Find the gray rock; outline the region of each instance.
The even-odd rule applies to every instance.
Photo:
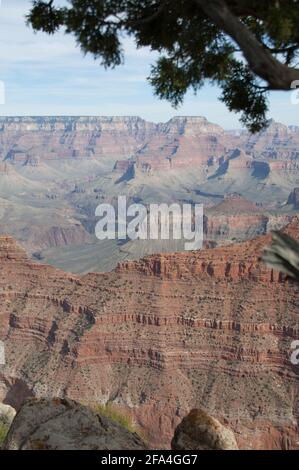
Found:
[[[16,412],[14,408],[8,405],[1,403],[0,404],[0,422],[9,426],[10,426],[16,414]]]
[[[238,450],[238,446],[233,432],[224,426],[216,419],[208,415],[205,411],[198,409],[193,409],[182,421],[177,427],[171,444],[173,450]]]
[[[135,450],[146,449],[146,445],[138,435],[129,431],[110,419],[95,413],[89,408],[69,399],[54,398],[56,399],[27,399],[14,420],[2,448],[8,450],[126,450],[130,449]]]

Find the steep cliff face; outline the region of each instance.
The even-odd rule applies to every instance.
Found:
[[[34,118],[24,117],[0,118],[0,141],[2,158],[10,162],[37,166],[40,160],[67,159],[73,159],[106,156],[116,158],[127,158],[134,154],[138,164],[143,171],[147,167],[167,169],[172,167],[172,158],[174,157],[175,167],[188,166],[195,164],[207,163],[208,158],[224,153],[225,148],[221,140],[225,139],[223,129],[219,126],[209,123],[204,117],[177,117],[164,124],[154,124],[137,117],[38,117]],[[116,168],[122,168],[120,163]]]
[[[154,447],[169,447],[174,428],[192,407],[203,407],[231,427],[241,448],[298,448],[298,371],[289,358],[291,340],[299,338],[298,307],[298,286],[260,265],[257,258],[270,237],[266,236],[236,246],[198,252],[149,257],[139,262],[123,262],[114,273],[102,274],[89,274],[82,277],[70,275],[48,266],[33,264],[27,260],[24,253],[10,237],[0,238],[1,267],[0,280],[1,308],[0,313],[0,340],[4,341],[7,363],[0,371],[0,400],[18,408],[26,396],[64,396],[90,403],[102,403],[111,400],[132,415]],[[299,238],[298,219],[287,230]]]
[[[21,117],[12,117],[10,118],[0,118],[0,142],[2,158],[13,163],[38,164],[37,156],[43,160],[83,158],[107,156],[116,158],[127,157],[137,149],[138,145],[151,135],[156,126],[137,117]]]
[[[12,237],[8,236],[0,236],[0,257],[1,263],[5,262],[6,261],[21,262],[26,265],[28,260],[27,257],[25,250],[20,247]]]
[[[207,166],[210,160],[216,157],[220,158],[226,152],[225,143],[225,133],[221,127],[211,123],[202,117],[178,117],[170,120],[168,123],[159,125],[156,133],[135,155],[137,166],[141,168],[146,165],[153,169],[172,169],[193,166]]]
[[[299,155],[298,151],[299,135],[298,127],[289,127],[271,120],[268,128],[260,133],[248,137],[246,140],[245,149],[255,155],[260,155],[263,157],[278,160],[298,160]]]
[[[269,126],[265,131],[253,136],[245,132],[234,132],[224,131],[221,127],[209,122],[203,117],[177,117],[172,119],[167,123],[157,125],[150,139],[136,151],[133,157],[136,166],[142,171],[146,173],[157,170],[164,170],[194,167],[202,167],[211,174],[220,174],[230,171],[235,171],[245,169],[251,169],[257,177],[265,177],[271,171],[293,171],[298,169],[298,153],[299,133],[297,128],[293,128],[271,121]],[[121,164],[115,168],[121,169]]]
[[[204,234],[207,241],[211,241],[219,245],[228,244],[237,241],[248,240],[268,233],[272,230],[279,230],[296,218],[296,215],[281,213],[272,213],[266,210],[260,205],[258,205],[251,201],[247,200],[238,194],[227,194],[220,203],[205,210]]]
[[[224,131],[221,127],[200,116],[188,117],[173,117],[166,123],[155,124],[136,117],[0,117],[0,152],[1,160],[31,166],[38,166],[42,160],[82,159],[108,157],[121,160],[132,157],[141,171],[177,169],[195,166],[201,166],[208,170],[218,170],[225,160],[230,160],[230,168],[253,168],[256,160],[271,161],[273,169],[290,170],[298,168],[298,151],[299,133],[297,128],[287,127],[273,121],[265,131],[255,136],[244,132],[236,133]],[[242,152],[232,161],[229,157],[236,148]],[[116,168],[121,169],[122,162]]]

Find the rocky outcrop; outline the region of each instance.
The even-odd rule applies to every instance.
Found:
[[[251,279],[256,281],[268,281],[272,282],[281,280],[280,273],[268,270],[259,260],[259,255],[266,244],[270,242],[272,236],[268,235],[246,242],[240,243],[215,249],[205,250],[194,252],[190,252],[167,254],[159,254],[146,257],[138,261],[125,261],[119,264],[117,268],[117,272],[136,272],[148,276],[155,276],[164,279],[178,280],[179,279],[198,278],[216,280],[238,281],[242,279]]]
[[[10,428],[2,448],[4,450],[146,450],[147,446],[137,434],[127,429],[122,425],[98,412],[93,411],[89,408],[70,399],[54,398],[50,399],[27,399],[14,420],[15,412],[12,414],[8,406],[1,405],[0,412],[9,410],[9,420]],[[193,409],[176,428],[171,445],[172,449],[177,451],[198,450],[239,450],[233,432],[203,410]]]
[[[205,210],[204,236],[206,241],[215,242],[216,245],[221,245],[252,239],[260,235],[266,234],[272,231],[281,229],[290,223],[296,216],[291,214],[287,214],[268,211],[260,205],[248,200],[237,194],[227,194],[220,203]]]
[[[298,160],[299,155],[298,151],[299,135],[298,128],[284,125],[280,123],[276,122],[272,118],[269,122],[268,127],[260,133],[247,136],[246,137],[245,149],[253,155],[272,160],[284,160],[293,161]]]
[[[146,445],[137,434],[131,432],[112,420],[93,411],[85,406],[68,399],[52,398],[54,399],[27,400],[17,415],[10,429],[3,446],[3,450],[146,450]]]
[[[20,246],[12,237],[8,236],[0,236],[0,261],[9,260],[13,261],[14,262],[22,262],[26,263],[27,259],[27,255],[24,249],[23,250]]]
[[[2,403],[0,403],[0,424],[3,424],[7,426],[10,426],[16,414],[16,412],[13,407],[10,406]]]
[[[232,431],[223,425],[216,419],[210,416],[203,410],[193,409],[181,422],[176,429],[172,441],[171,446],[173,450],[181,451],[192,450],[238,450],[238,446],[234,435]]]
[[[18,409],[27,397],[60,396],[95,404],[112,402],[131,415],[141,428],[152,448],[169,448],[174,429],[192,408],[202,408],[233,430],[240,449],[298,449],[299,389],[298,369],[290,362],[290,343],[299,337],[298,312],[298,285],[261,265],[258,258],[271,237],[265,236],[234,246],[177,254],[151,256],[138,262],[123,262],[115,272],[77,276],[23,259],[13,240],[6,237],[0,241],[1,251],[0,291],[1,299],[0,324],[0,340],[4,341],[6,361],[0,372],[0,400]],[[299,240],[299,222],[295,219],[286,230]]]
[[[147,143],[136,152],[135,158],[137,167],[146,172],[149,167],[154,170],[159,170],[178,169],[193,166],[207,166],[211,159],[222,156],[226,152],[224,131],[221,127],[207,121],[207,119],[202,117],[177,117],[172,119],[164,125],[159,125],[156,132]]]

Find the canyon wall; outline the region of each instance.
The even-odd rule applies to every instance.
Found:
[[[204,236],[206,242],[210,241],[217,245],[228,244],[237,241],[249,240],[258,236],[266,234],[274,230],[278,230],[289,224],[296,217],[295,213],[283,213],[267,211],[264,207],[246,199],[237,194],[227,194],[220,203],[211,207],[205,208],[204,225]],[[289,197],[288,204],[295,200],[293,196],[293,191]],[[295,201],[292,206],[295,207]]]
[[[99,157],[104,156],[118,158],[122,156],[127,157],[136,151],[138,145],[151,135],[154,130],[155,126],[138,117],[9,117],[0,119],[0,149],[2,158],[10,162],[35,165],[41,160],[68,159]]]
[[[216,170],[227,160],[233,168],[253,168],[255,160],[270,161],[273,169],[284,170],[298,169],[298,153],[299,133],[297,128],[288,127],[272,121],[267,129],[258,135],[252,136],[246,132],[229,132],[199,116],[189,117],[180,116],[172,118],[166,123],[150,123],[138,117],[56,117],[0,117],[0,159],[15,164],[23,164],[36,167],[43,160],[82,159],[107,157],[121,160],[115,168],[120,170],[126,166],[122,159],[126,161],[129,157],[141,171],[177,169],[195,166],[203,166],[207,171],[211,167]],[[241,153],[235,161],[230,161],[236,149],[240,149]]]
[[[4,341],[7,362],[0,370],[0,400],[18,408],[26,397],[65,396],[90,404],[111,402],[132,415],[153,448],[169,448],[174,428],[193,407],[202,407],[233,429],[240,448],[257,449],[298,449],[299,387],[298,367],[290,363],[290,346],[292,341],[299,338],[299,288],[294,282],[260,264],[259,257],[270,236],[263,237],[229,247],[176,254],[150,256],[138,262],[122,262],[115,272],[75,276],[45,265],[35,264],[28,260],[23,250],[9,237],[0,237],[0,292],[1,298],[0,321],[0,340]],[[299,239],[299,219],[289,225],[287,232]]]

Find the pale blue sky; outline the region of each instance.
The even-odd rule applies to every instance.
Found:
[[[113,70],[105,70],[90,56],[84,56],[76,46],[73,37],[60,34],[49,36],[45,34],[35,34],[25,24],[24,15],[30,9],[31,0],[0,0],[0,80],[5,83],[6,95],[5,104],[0,104],[0,115],[137,115],[156,122],[166,121],[175,115],[202,115],[226,128],[239,128],[238,116],[227,111],[226,107],[216,99],[220,93],[218,89],[207,85],[195,96],[191,92],[187,95],[183,106],[175,110],[165,101],[161,101],[153,95],[153,91],[146,78],[149,74],[150,66],[155,60],[155,56],[147,49],[137,50],[131,40],[125,40],[125,64]],[[289,93],[272,93],[271,98],[271,107],[269,116],[280,122],[299,125],[299,105],[291,105]]]

